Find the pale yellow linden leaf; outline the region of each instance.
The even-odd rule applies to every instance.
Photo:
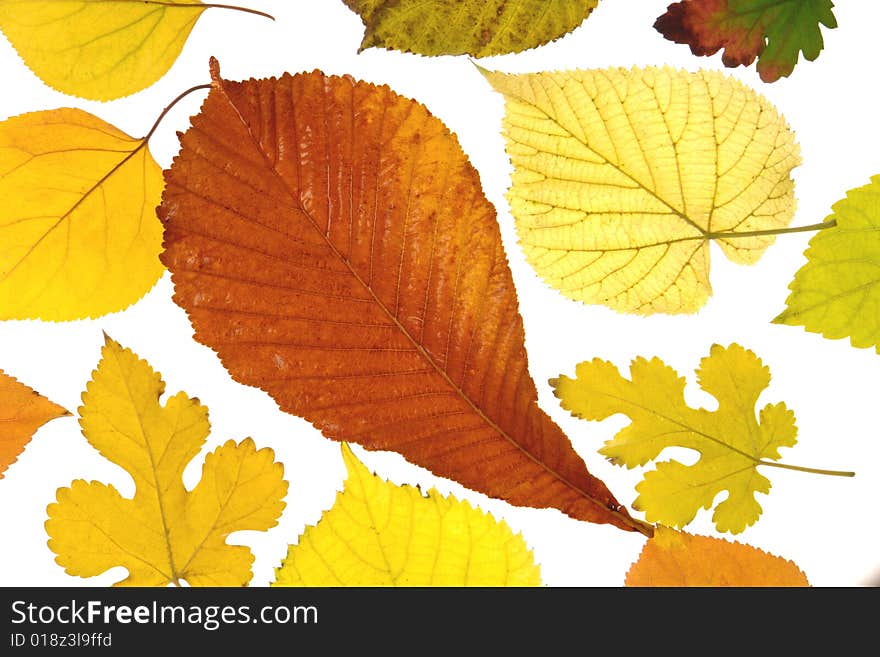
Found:
[[[513,534],[507,525],[453,497],[443,497],[433,488],[425,497],[416,487],[394,485],[370,473],[344,443],[342,449],[348,475],[343,491],[338,494],[334,506],[324,514],[316,526],[308,527],[276,572],[275,586],[537,586],[541,584],[539,569],[521,536]]]
[[[123,309],[141,298],[160,278],[164,269],[159,260],[163,229],[155,213],[164,185],[161,169],[150,153],[145,140],[132,138],[99,118],[78,109],[60,109],[19,115],[0,123],[0,319],[20,319],[69,320],[92,317]]]
[[[24,61],[46,84],[64,93],[96,100],[110,100],[134,93],[154,83],[168,71],[179,55],[195,23],[207,7],[198,0],[3,0],[0,4],[0,27]]]
[[[96,576],[115,566],[124,566],[130,573],[119,585],[157,586],[184,581],[193,586],[245,586],[251,579],[252,554],[247,547],[225,543],[230,533],[246,530],[265,530],[275,525],[284,507],[287,484],[283,478],[283,466],[275,462],[272,449],[256,449],[251,438],[236,444],[230,440],[206,456],[199,483],[189,492],[181,480],[185,468],[199,452],[209,432],[207,409],[181,392],[160,403],[165,384],[146,362],[108,338],[98,367],[83,396],[79,420],[85,437],[102,455],[131,474],[136,488],[133,499],[124,498],[112,485],[78,480],[57,491],[57,502],[47,506],[49,546],[69,575]]]
[[[508,198],[525,255],[538,274],[549,284],[568,297],[588,303],[605,304],[619,311],[644,314],[696,312],[712,293],[709,278],[709,243],[714,239],[733,262],[755,263],[775,238],[752,233],[783,229],[791,220],[795,207],[791,170],[800,163],[799,147],[783,119],[765,99],[734,79],[713,71],[688,72],[666,68],[613,69],[512,75],[482,71],[494,88],[506,96],[505,136],[514,171]]]

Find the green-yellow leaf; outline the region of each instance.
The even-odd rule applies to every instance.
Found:
[[[490,83],[506,98],[505,136],[514,171],[508,198],[521,245],[530,264],[547,283],[572,299],[609,306],[619,311],[644,314],[696,312],[710,296],[710,242],[716,242],[728,258],[743,265],[756,262],[794,215],[795,201],[791,170],[800,163],[799,148],[783,118],[762,96],[732,78],[710,70],[693,73],[666,68],[614,69],[512,75],[483,71]]]
[[[676,446],[698,451],[701,458],[691,466],[672,460],[658,463],[655,470],[647,472],[636,488],[639,494],[632,507],[644,511],[648,520],[679,528],[691,522],[700,508],[712,508],[717,495],[726,490],[729,496],[715,507],[713,519],[719,532],[739,533],[758,520],[762,510],[754,494],[770,492],[771,482],[757,471],[757,466],[780,458],[779,448],[794,446],[797,432],[793,413],[782,403],[766,405],[756,418],[755,405],[770,381],[770,373],[754,353],[734,343],[726,348],[713,344],[709,356],[703,359],[697,374],[700,387],[718,401],[717,411],[688,407],[684,397],[685,379],[658,359],[635,358],[630,369],[631,380],[624,378],[613,364],[598,359],[577,365],[575,380],[564,376],[550,381],[563,407],[582,419],[601,420],[622,412],[632,421],[599,451],[614,463],[631,468],[658,458],[665,448]]]
[[[56,560],[69,574],[84,577],[96,576],[115,566],[125,566],[129,574],[119,585],[158,586],[185,581],[193,586],[244,586],[250,581],[253,556],[247,547],[225,543],[231,533],[246,530],[262,531],[274,526],[284,507],[287,484],[270,448],[257,449],[250,438],[237,444],[230,440],[206,456],[199,483],[189,492],[181,479],[185,468],[199,452],[209,433],[207,409],[181,392],[160,403],[165,384],[146,362],[108,338],[99,364],[83,396],[84,405],[79,409],[82,430],[89,443],[132,476],[136,488],[133,499],[125,498],[111,485],[80,480],[57,490],[57,502],[49,505],[46,526],[50,548],[57,556]]]
[[[59,109],[19,115],[0,123],[0,319],[22,319],[69,320],[92,317],[123,309],[142,297],[162,275],[163,268],[159,260],[162,240],[162,226],[155,214],[164,185],[161,169],[150,153],[145,139],[135,139],[100,119],[79,109]]]
[[[64,93],[96,100],[109,100],[132,94],[154,83],[168,71],[179,55],[194,25],[206,7],[198,0],[4,0],[0,5],[0,27],[24,61],[46,84]]]
[[[479,57],[518,52],[548,43],[570,32],[580,25],[597,5],[598,0],[462,0],[455,2],[444,0],[399,0],[395,2],[380,0],[344,0],[346,5],[361,16],[365,26],[365,35],[360,49],[378,47],[431,56],[468,54]]]
[[[799,270],[791,284],[786,310],[773,320],[777,323],[802,326],[809,331],[819,333],[830,339],[849,337],[854,347],[873,347],[880,354],[880,174],[873,177],[868,185],[849,191],[846,197],[833,205],[833,213],[826,221],[836,221],[836,227],[821,231],[812,237],[806,252],[807,263]]]
[[[308,527],[276,572],[276,586],[540,586],[540,573],[521,535],[514,535],[507,525],[453,497],[444,497],[433,489],[425,496],[415,487],[394,485],[370,473],[344,443],[343,456],[348,473],[343,492],[338,493],[334,506],[324,514],[316,526]]]

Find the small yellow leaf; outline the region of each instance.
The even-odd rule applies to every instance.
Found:
[[[626,586],[631,587],[807,587],[809,583],[804,573],[792,562],[748,545],[716,538],[688,534],[658,525],[653,538],[647,541],[638,559],[626,575]]]
[[[24,61],[45,83],[61,92],[94,100],[109,100],[129,95],[147,87],[162,77],[177,59],[195,23],[207,7],[198,0],[3,0],[0,4],[0,27]]]
[[[598,359],[578,364],[575,379],[564,376],[550,381],[563,408],[586,420],[602,420],[621,412],[633,420],[599,451],[613,463],[631,468],[657,458],[666,447],[683,447],[700,453],[700,459],[691,466],[672,460],[659,463],[636,487],[639,494],[632,507],[645,511],[647,520],[681,528],[691,522],[700,508],[711,508],[720,492],[728,491],[726,499],[716,505],[713,517],[718,531],[738,533],[758,520],[762,510],[754,494],[770,492],[771,482],[756,470],[758,466],[780,458],[779,449],[796,444],[795,415],[782,403],[766,405],[756,417],[755,406],[770,382],[770,371],[754,353],[734,343],[727,348],[715,344],[697,372],[700,386],[718,401],[717,411],[689,407],[684,398],[685,380],[659,359],[636,358],[630,367],[631,379],[624,378],[613,364]]]
[[[348,477],[332,508],[324,514],[316,526],[307,528],[296,546],[290,546],[287,557],[276,571],[275,586],[540,586],[540,573],[522,536],[513,534],[507,525],[453,497],[443,497],[433,488],[426,496],[413,486],[397,486],[370,473],[344,443],[343,456],[348,472]]]
[[[161,170],[150,153],[145,140],[132,138],[99,118],[78,109],[60,109],[20,115],[0,123],[0,319],[70,320],[101,315],[123,309],[142,297],[162,275],[163,268],[159,260],[163,228],[155,213],[164,185]]]
[[[521,245],[530,264],[547,283],[570,298],[633,313],[690,313],[703,306],[711,293],[709,277],[709,246],[714,240],[731,261],[747,264],[756,262],[775,237],[759,233],[785,228],[793,217],[795,205],[791,170],[800,163],[799,147],[781,115],[761,96],[732,78],[713,71],[692,72],[653,68],[586,70],[513,75],[482,71],[486,78],[506,99],[505,136],[514,171],[508,198]]]
[[[83,396],[79,422],[88,441],[105,457],[130,473],[136,486],[133,499],[124,498],[112,485],[78,480],[57,491],[57,502],[49,505],[46,526],[50,548],[57,556],[56,560],[70,575],[95,576],[115,566],[125,566],[130,574],[117,585],[158,586],[185,581],[194,586],[244,586],[250,581],[253,556],[247,547],[225,543],[230,533],[245,530],[263,531],[275,525],[284,507],[287,484],[270,448],[257,450],[251,438],[236,444],[230,440],[205,457],[200,483],[188,492],[181,479],[185,468],[201,449],[209,432],[207,409],[181,392],[160,404],[165,384],[146,362],[108,338],[98,367]]]

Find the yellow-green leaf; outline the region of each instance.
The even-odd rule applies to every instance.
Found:
[[[812,237],[806,252],[807,263],[799,270],[791,284],[786,310],[774,319],[776,323],[800,326],[831,339],[849,337],[853,347],[873,347],[880,354],[880,174],[873,177],[868,185],[849,191],[846,197],[833,205],[832,214],[826,221],[836,221],[836,227],[821,231]]]
[[[791,170],[800,163],[799,147],[781,115],[762,97],[734,79],[713,71],[688,72],[666,68],[612,69],[512,75],[483,71],[488,80],[506,98],[505,136],[514,171],[508,198],[522,247],[530,264],[547,283],[572,299],[609,306],[619,311],[644,314],[696,312],[710,296],[710,242],[716,242],[728,258],[740,264],[755,263],[793,216],[795,205]]]
[[[316,526],[307,529],[276,571],[276,586],[540,586],[540,573],[521,535],[514,535],[507,524],[453,497],[444,497],[433,489],[425,495],[412,486],[397,486],[370,473],[344,443],[343,456],[348,473],[343,492],[338,493],[334,506],[324,514]]]
[[[365,35],[360,49],[378,47],[431,56],[468,54],[479,57],[518,52],[548,43],[570,32],[580,25],[597,5],[598,0],[462,0],[455,2],[444,0],[399,0],[395,2],[380,0],[344,0],[346,5],[361,16],[365,26]]]
[[[713,344],[709,356],[703,359],[697,372],[700,387],[718,401],[717,411],[688,407],[684,397],[685,380],[659,359],[636,358],[630,366],[630,379],[624,378],[613,364],[598,359],[578,364],[575,379],[563,376],[550,381],[563,407],[582,419],[601,420],[622,412],[632,421],[599,451],[614,463],[631,468],[658,458],[665,448],[675,446],[696,450],[701,456],[692,466],[673,460],[658,463],[655,470],[647,472],[636,488],[639,494],[632,507],[644,511],[648,520],[679,528],[691,522],[700,508],[711,508],[718,494],[726,490],[729,496],[715,507],[713,518],[718,531],[738,533],[758,520],[762,510],[754,494],[770,492],[771,482],[756,470],[758,466],[780,458],[779,448],[794,446],[797,432],[794,415],[783,403],[765,405],[756,418],[755,405],[770,382],[770,371],[754,353],[734,343],[726,348]]]
[[[145,139],[135,139],[100,119],[79,109],[59,109],[19,115],[0,123],[0,319],[22,319],[69,320],[92,317],[123,309],[142,297],[162,275],[163,268],[159,260],[163,228],[155,213],[164,185],[161,170],[150,153]]]
[[[181,392],[160,403],[165,387],[160,375],[133,353],[108,338],[99,364],[83,396],[84,405],[79,409],[81,426],[86,439],[107,459],[125,469],[134,479],[135,497],[126,499],[111,485],[80,480],[57,490],[57,502],[49,505],[46,526],[50,548],[57,556],[56,560],[69,574],[84,577],[96,576],[117,565],[128,569],[128,576],[118,585],[157,586],[184,581],[193,586],[244,586],[250,581],[253,556],[247,547],[225,543],[231,533],[246,530],[262,531],[274,526],[284,507],[287,484],[270,448],[257,449],[250,438],[238,444],[228,441],[205,457],[200,481],[190,492],[185,488],[182,477],[185,468],[199,452],[209,433],[207,409]]]
[[[0,27],[24,61],[46,84],[64,93],[96,100],[109,100],[132,94],[154,83],[168,71],[179,55],[195,23],[207,7],[198,0],[3,0],[0,4]]]

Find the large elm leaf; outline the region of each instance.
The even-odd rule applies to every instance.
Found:
[[[757,71],[764,82],[772,82],[791,74],[801,53],[810,61],[817,59],[824,45],[820,25],[830,28],[837,28],[831,0],[683,0],[669,5],[667,12],[657,19],[655,27],[664,37],[677,43],[687,44],[695,55],[710,56],[723,49],[722,63],[727,67],[748,66],[757,58]]]
[[[218,6],[266,16],[257,11],[224,5],[203,3],[199,0],[3,0],[0,4],[0,28],[25,62],[46,84],[64,93],[95,100],[111,100],[140,91],[160,79],[171,67],[178,57],[194,25],[206,9]]]
[[[789,287],[791,291],[786,303],[788,307],[773,321],[777,323],[802,326],[809,331],[819,333],[830,339],[848,337],[854,347],[873,347],[880,354],[880,175],[872,177],[870,184],[849,191],[845,198],[834,204],[828,222],[836,221],[836,226],[819,232],[811,238],[806,254],[807,261],[796,274]]]
[[[124,309],[142,297],[159,279],[164,271],[158,257],[161,250],[162,226],[154,214],[163,186],[161,169],[151,155],[146,138],[133,138],[95,116],[78,109],[66,108],[25,114],[0,122],[0,319],[71,320],[97,316]]]
[[[619,311],[644,314],[696,312],[712,293],[709,279],[710,245],[714,241],[733,262],[748,264],[756,262],[775,237],[792,220],[795,206],[791,170],[800,163],[799,149],[785,121],[769,103],[751,89],[723,74],[707,71],[693,73],[665,68],[612,69],[512,75],[483,71],[485,77],[506,98],[505,136],[514,171],[508,197],[521,244],[529,263],[548,284],[574,300],[607,305]]]
[[[469,54],[480,57],[519,52],[545,44],[570,32],[580,25],[597,5],[598,0],[478,0],[398,0],[394,2],[379,0],[344,0],[346,5],[361,16],[365,26],[365,35],[360,48],[380,47],[431,56]]]
[[[183,472],[202,447],[209,433],[208,409],[182,392],[161,401],[166,385],[149,364],[108,337],[102,352],[102,359],[87,386],[79,413],[84,437],[106,458],[127,471],[135,482],[134,498],[125,498],[111,485],[78,479],[56,492],[57,501],[48,506],[45,526],[56,560],[69,574],[90,578],[116,566],[125,566],[129,575],[116,585],[135,586],[158,586],[186,582],[192,586],[245,586],[250,580],[253,555],[246,546],[227,544],[228,535],[243,530],[264,531],[274,526],[284,507],[287,484],[270,448],[257,449],[250,437],[237,444],[231,439],[205,457],[199,482],[189,491],[184,485]]]
[[[237,83],[221,79],[216,61],[212,63],[214,88],[183,138],[181,151],[170,170],[159,215],[165,223],[165,250],[161,258],[172,273],[176,302],[189,312],[197,340],[213,348],[236,380],[266,390],[284,410],[304,417],[331,439],[358,443],[372,450],[395,450],[413,462],[471,488],[518,505],[557,508],[576,518],[651,532],[626,514],[602,482],[592,476],[559,427],[537,405],[537,393],[529,372],[516,293],[492,205],[485,199],[478,177],[452,134],[423,106],[382,87],[317,72]]]
[[[507,524],[452,496],[446,497],[433,489],[424,494],[416,487],[395,485],[371,473],[344,443],[343,456],[348,474],[343,491],[338,494],[334,506],[323,514],[317,525],[307,528],[296,544],[289,547],[288,554],[276,572],[275,586],[537,586],[541,584],[539,568],[521,535],[513,533]]]

